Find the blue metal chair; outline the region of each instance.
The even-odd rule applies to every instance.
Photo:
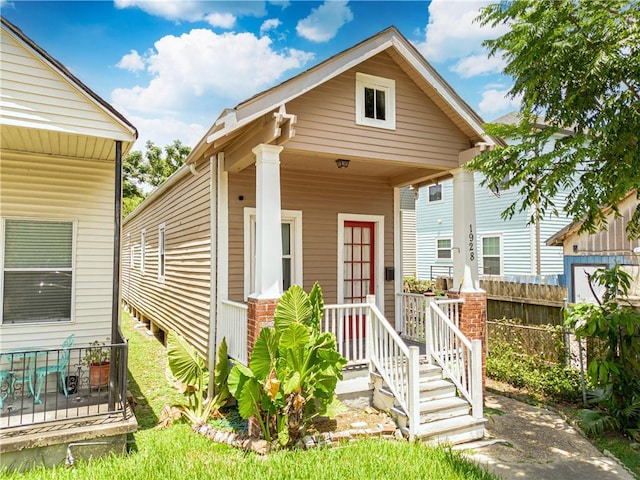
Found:
[[[75,334],[70,334],[62,345],[62,349],[59,354],[59,359],[57,364],[44,366],[36,368],[34,373],[37,381],[37,391],[34,400],[36,404],[41,404],[40,396],[43,385],[47,376],[56,372],[58,381],[59,381],[64,393],[65,397],[68,397],[68,393],[66,384],[67,368],[69,361],[70,353],[69,349],[73,346],[75,339]]]
[[[8,396],[13,390],[13,376],[10,370],[0,370],[0,408],[1,410],[4,406],[3,400],[8,397]]]

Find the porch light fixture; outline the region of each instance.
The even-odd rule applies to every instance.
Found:
[[[336,164],[339,169],[343,169],[348,167],[350,161],[347,159],[337,159],[336,162]]]

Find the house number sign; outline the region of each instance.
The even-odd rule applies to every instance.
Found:
[[[471,223],[469,226],[469,244],[468,242],[469,248],[469,257],[470,261],[474,261],[475,259],[475,249],[474,244],[475,236],[473,230],[473,226]]]

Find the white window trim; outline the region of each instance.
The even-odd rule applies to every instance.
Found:
[[[290,222],[292,226],[292,232],[294,237],[291,245],[292,251],[291,255],[293,266],[291,283],[296,285],[303,286],[303,254],[302,231],[302,211],[294,210],[281,210],[281,222]],[[253,287],[251,284],[251,264],[255,255],[255,242],[251,242],[251,231],[255,228],[256,210],[254,207],[244,207],[244,298],[245,302],[253,292]]]
[[[503,235],[500,233],[488,233],[480,235],[478,246],[479,253],[478,264],[480,271],[482,275],[499,276],[504,276],[504,254]],[[486,238],[496,238],[496,236],[499,240],[499,247],[500,251],[499,258],[499,262],[500,274],[491,274],[485,273],[484,268],[484,263],[483,240]]]
[[[161,223],[158,227],[158,281],[164,284],[166,275],[166,227],[165,223]],[[162,253],[164,253],[164,262],[161,266],[162,258]],[[161,232],[165,234],[161,236]],[[160,241],[162,237],[162,245]],[[164,273],[161,275],[161,271]]]
[[[432,204],[436,204],[444,201],[444,189],[441,183],[437,183],[439,184],[433,184],[426,187],[427,189],[427,196],[426,194],[427,203]],[[436,187],[439,186],[440,188],[441,198],[438,200],[431,200],[429,190],[432,187]]]
[[[141,231],[140,240],[140,272],[143,276],[145,272],[145,267],[146,245],[146,229],[142,229]]]
[[[435,259],[436,263],[446,263],[451,264],[453,261],[453,255],[449,258],[439,258],[438,254],[440,250],[445,250],[438,248],[438,240],[449,240],[451,246],[450,250],[453,251],[453,240],[452,236],[439,236],[435,238]]]
[[[385,78],[357,72],[355,86],[355,120],[356,124],[392,130],[395,130],[396,126],[395,84],[395,80]],[[369,118],[365,116],[365,106],[364,93],[365,87],[385,91],[385,112],[386,120],[381,120]]]
[[[3,217],[0,221],[0,327],[11,328],[31,327],[34,325],[67,325],[75,323],[76,290],[75,292],[77,270],[76,263],[78,228],[78,221],[74,219],[62,218],[53,218],[45,217],[41,218],[27,217]],[[4,310],[3,306],[4,300],[4,281],[5,235],[5,220],[49,221],[53,221],[67,223],[72,223],[72,264],[71,268],[72,276],[71,290],[70,321],[60,322],[29,322],[14,324],[4,324],[3,314]]]
[[[353,221],[358,222],[370,222],[375,224],[374,232],[376,245],[375,248],[375,293],[376,304],[383,313],[384,311],[384,215],[370,215],[358,214],[338,213],[338,249],[337,254],[337,300],[338,304],[344,304],[344,228],[345,222]]]

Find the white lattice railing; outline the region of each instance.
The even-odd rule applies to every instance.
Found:
[[[416,435],[419,422],[419,349],[415,347],[408,347],[392,326],[375,305],[374,299],[370,298],[366,304],[341,305],[326,305],[321,330],[333,332],[336,336],[339,352],[352,364],[370,362],[382,377],[387,386],[409,417],[409,434],[412,439]]]
[[[404,338],[421,341],[425,339],[425,333],[427,306],[426,298],[423,294],[401,293],[396,295],[399,303],[400,315],[397,328]]]
[[[247,317],[248,305],[228,300],[221,300],[220,305],[220,316],[217,327],[218,342],[225,336],[228,348],[228,356],[240,362],[244,365],[248,365],[247,344]]]
[[[426,338],[427,353],[443,370],[443,374],[455,384],[461,394],[468,400],[472,407],[472,413],[475,418],[482,418],[483,414],[482,407],[482,369],[481,344],[480,340],[469,341],[462,333],[437,302],[429,302],[430,320]],[[451,307],[449,303],[447,313],[451,313]]]

